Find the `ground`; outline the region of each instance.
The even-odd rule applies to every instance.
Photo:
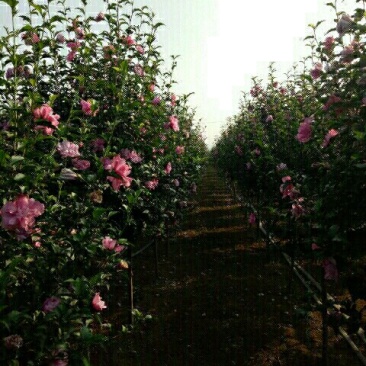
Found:
[[[321,315],[311,304],[305,289],[292,275],[289,267],[279,254],[268,254],[263,240],[257,236],[256,230],[248,224],[248,219],[242,207],[234,201],[227,186],[213,167],[208,167],[202,179],[200,187],[192,202],[193,208],[186,214],[181,230],[168,242],[162,243],[159,248],[159,278],[155,274],[154,256],[152,249],[137,257],[134,262],[135,306],[148,319],[138,321],[132,332],[119,336],[105,353],[101,352],[93,365],[155,366],[237,365],[300,366],[321,365]],[[360,365],[358,360],[345,341],[329,330],[329,365]]]

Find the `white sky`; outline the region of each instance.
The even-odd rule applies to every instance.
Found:
[[[206,142],[211,148],[227,118],[237,113],[242,92],[248,92],[251,86],[251,77],[256,76],[266,81],[269,63],[274,60],[279,80],[284,79],[284,74],[292,67],[293,63],[299,61],[311,51],[304,46],[303,38],[311,33],[308,24],[324,19],[329,22],[322,29],[327,30],[334,25],[335,12],[329,7],[325,6],[326,0],[194,0],[135,0],[135,7],[147,6],[153,10],[156,15],[156,21],[162,21],[166,25],[160,28],[157,34],[157,40],[168,69],[171,62],[170,55],[180,55],[174,78],[178,82],[172,90],[178,94],[196,93],[190,97],[190,106],[196,108],[196,120],[202,119],[201,125],[205,126]],[[356,0],[338,0],[339,10],[352,11],[356,6]],[[92,8],[96,13],[100,10],[104,10],[103,0],[90,0]],[[0,26],[9,20],[9,12],[4,11],[5,3],[0,12]]]

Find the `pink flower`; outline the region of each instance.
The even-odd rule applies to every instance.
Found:
[[[171,94],[171,106],[173,106],[173,108],[176,104],[176,95],[175,94]]]
[[[265,121],[267,123],[273,122],[273,116],[272,115],[268,115]]]
[[[261,152],[259,148],[257,148],[252,151],[258,156],[262,153]]]
[[[351,17],[350,16],[346,14],[342,14],[341,18],[340,19],[337,24],[336,29],[339,34],[340,37],[342,37],[347,31],[351,29],[353,21]]]
[[[168,128],[170,127],[172,130],[176,132],[179,131],[179,122],[176,116],[170,116],[169,119]]]
[[[161,103],[161,98],[157,96],[156,95],[152,101],[152,104],[155,105],[157,105]]]
[[[300,125],[298,131],[298,135],[297,133],[296,138],[299,142],[303,143],[307,142],[311,139],[312,131],[311,122],[312,124],[313,120],[310,116],[309,118],[305,118],[304,120]]]
[[[46,299],[43,304],[42,308],[42,312],[43,311],[47,313],[47,312],[51,312],[56,308],[57,308],[61,301],[59,298],[53,296],[51,297]]]
[[[106,18],[105,17],[104,13],[101,12],[96,16],[95,21],[98,22],[102,21]]]
[[[79,27],[74,30],[77,40],[78,39],[83,39],[85,36],[85,31],[81,28]]]
[[[144,54],[144,52],[145,52],[143,47],[140,45],[136,45],[136,49],[140,54]]]
[[[52,132],[53,134],[55,128],[58,128],[60,115],[56,114],[53,114],[53,110],[52,109],[49,105],[45,104],[44,103],[41,107],[37,108],[33,111],[33,115],[35,120],[42,120],[46,121],[50,123],[52,127],[47,126],[43,125],[37,125],[34,130],[41,130],[46,135],[52,135]]]
[[[152,180],[145,182],[145,187],[149,189],[149,190],[153,190],[157,187],[159,182],[158,179],[154,178]]]
[[[354,57],[354,53],[355,51],[353,45],[349,45],[344,47],[340,54],[340,61],[344,63],[349,63],[353,61]]]
[[[110,60],[112,56],[115,52],[116,51],[114,46],[112,45],[108,45],[103,47],[104,58],[108,60]]]
[[[76,51],[70,51],[67,56],[66,59],[67,61],[72,62],[74,59],[76,55]]]
[[[329,130],[325,137],[323,142],[321,146],[323,147],[327,147],[329,144],[331,139],[338,135],[340,133],[336,130],[334,129],[330,129],[332,130]]]
[[[94,152],[99,152],[104,150],[104,148],[105,140],[101,138],[97,138],[91,142],[91,146]]]
[[[99,293],[96,293],[93,298],[92,303],[93,308],[97,311],[100,311],[106,308],[107,308],[104,301],[102,301],[102,300]]]
[[[121,186],[128,187],[130,187],[132,180],[133,179],[127,176],[131,173],[131,168],[127,163],[126,165],[126,160],[121,158],[120,155],[115,155],[117,156],[114,156],[108,167],[108,168],[104,168],[108,170],[112,170],[121,178],[117,178],[112,176],[107,176],[107,180],[109,180],[112,184],[113,190],[118,191],[119,190]]]
[[[276,168],[276,169],[278,172],[283,170],[287,169],[287,165],[285,163],[281,163],[277,165]]]
[[[110,250],[114,250],[117,243],[117,241],[112,239],[108,236],[107,236],[102,240],[102,244],[105,249]]]
[[[362,105],[366,105],[366,97],[363,97],[361,101],[362,103]]]
[[[322,263],[324,270],[324,279],[327,280],[332,280],[337,281],[338,279],[338,272],[336,262],[337,261],[333,258],[332,257],[324,259],[323,264]]]
[[[334,45],[335,41],[334,37],[330,36],[326,38],[324,42],[324,46],[327,51],[331,51]]]
[[[77,42],[68,42],[67,44],[67,48],[68,46],[71,50],[72,51],[76,52],[80,47],[81,46],[80,42],[76,41]]]
[[[155,89],[155,87],[154,83],[152,83],[149,85],[149,89],[152,93]]]
[[[126,246],[122,245],[116,245],[114,249],[115,253],[119,253],[125,250],[126,248]]]
[[[29,234],[31,230],[35,223],[35,218],[43,214],[44,212],[44,205],[37,201],[32,198],[30,198],[26,195],[19,195],[15,201],[9,201],[4,205],[0,211],[0,215],[2,216],[2,227],[7,230],[19,232],[25,234]]]
[[[250,91],[250,93],[252,97],[256,97],[263,91],[261,87],[259,85],[255,85]]]
[[[291,209],[292,214],[296,219],[298,218],[305,213],[305,211],[302,205],[300,203],[304,200],[301,198],[299,198],[296,202],[292,204],[292,211]]]
[[[73,159],[72,162],[73,165],[76,169],[81,170],[87,170],[90,166],[91,165],[90,161],[86,160],[78,159]]]
[[[180,185],[180,183],[178,179],[174,179],[173,182],[173,184],[177,187],[181,186]]]
[[[290,197],[290,199],[292,199],[294,188],[293,184],[291,183],[286,182],[280,186],[280,191],[282,194],[282,198]]]
[[[328,99],[328,100],[324,106],[323,105],[323,110],[325,110],[325,111],[329,109],[329,107],[335,103],[338,103],[342,101],[342,99],[333,94],[334,95],[331,95]]]
[[[123,39],[125,43],[129,46],[134,45],[136,43],[130,35],[129,35]]]
[[[312,69],[310,73],[312,78],[314,79],[318,79],[321,76],[322,72],[322,67],[323,67],[321,63],[317,63],[314,65],[314,69]]]
[[[80,102],[83,113],[88,116],[95,116],[97,114],[98,110],[93,111],[92,106],[92,101],[88,100],[89,101],[81,100]]]
[[[175,150],[176,154],[181,155],[179,154],[183,154],[185,150],[184,146],[177,146]]]
[[[21,348],[23,344],[23,340],[22,337],[16,334],[14,334],[3,338],[5,348],[10,349],[10,350],[13,349],[15,350]]]
[[[23,33],[21,37],[25,44],[28,45],[32,45],[37,43],[40,42],[40,38],[39,37],[36,33],[30,32],[25,32],[27,33]]]
[[[172,170],[172,165],[169,161],[165,168],[165,172],[166,174],[170,174],[170,173]]]
[[[320,247],[315,243],[312,243],[311,248],[313,251],[319,250],[322,248]]]
[[[256,215],[254,213],[250,213],[248,221],[251,225],[254,225],[256,222]]]
[[[131,151],[130,156],[130,160],[134,163],[140,163],[142,161],[142,157],[135,151],[133,151],[135,150]]]
[[[58,151],[62,157],[68,157],[75,158],[80,156],[79,150],[79,146],[78,145],[73,143],[66,140],[65,140],[60,143],[58,143],[57,148]]]
[[[58,33],[56,36],[56,40],[57,42],[63,44],[61,43],[65,43],[66,40],[64,35],[62,33]]]
[[[141,77],[145,76],[144,75],[144,71],[142,66],[138,64],[137,63],[134,67],[134,70],[135,74]]]

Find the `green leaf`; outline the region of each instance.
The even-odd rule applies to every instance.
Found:
[[[17,181],[21,180],[25,178],[25,174],[21,173],[17,173],[14,178],[15,181]]]
[[[104,208],[95,208],[93,211],[93,219],[97,220],[98,219],[108,210]]]
[[[19,3],[19,1],[15,0],[0,0],[1,2],[5,3],[11,7],[13,13],[15,13],[16,8]]]
[[[23,158],[25,157],[21,156],[15,155],[11,157],[11,164],[14,164],[25,159]]]

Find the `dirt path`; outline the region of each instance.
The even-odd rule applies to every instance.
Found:
[[[145,314],[151,314],[154,319],[142,325],[137,333],[128,335],[115,359],[115,365],[171,366],[228,365],[319,365],[319,336],[310,332],[312,319],[294,310],[294,305],[304,300],[304,292],[301,286],[293,284],[289,293],[289,268],[278,260],[268,260],[263,243],[256,239],[255,231],[249,227],[242,208],[234,202],[222,178],[214,168],[209,167],[206,171],[197,195],[195,207],[186,217],[183,228],[174,242],[169,245],[169,254],[161,250],[160,261],[160,279],[155,278],[152,252],[144,254],[135,262],[136,307]],[[359,365],[344,343],[340,342],[336,348],[343,353],[334,355],[338,365],[342,365],[342,356],[346,364]]]

